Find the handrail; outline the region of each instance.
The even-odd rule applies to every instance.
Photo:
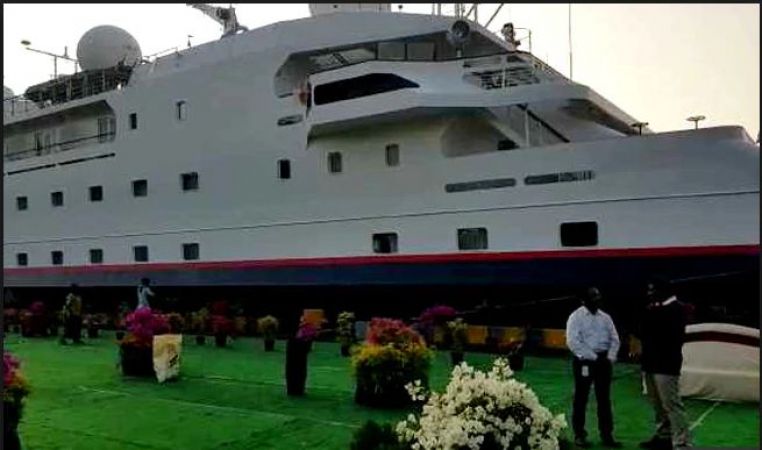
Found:
[[[14,161],[31,158],[37,156],[50,155],[48,154],[58,153],[70,150],[78,146],[67,148],[62,148],[67,145],[79,143],[94,139],[98,139],[98,142],[101,143],[113,141],[116,134],[115,132],[108,132],[79,138],[66,141],[58,142],[42,146],[16,152],[4,154],[4,161]],[[60,148],[56,151],[49,150],[57,147]],[[105,137],[109,139],[103,141],[100,139]]]

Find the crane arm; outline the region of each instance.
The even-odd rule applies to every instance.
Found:
[[[223,37],[236,34],[240,30],[248,30],[247,28],[239,24],[236,17],[235,10],[232,6],[228,8],[217,7],[206,4],[192,4],[188,3],[187,5],[199,10],[223,26]]]

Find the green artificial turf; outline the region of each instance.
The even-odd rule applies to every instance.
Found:
[[[117,368],[117,347],[111,334],[80,346],[60,346],[54,338],[23,339],[16,335],[6,335],[5,346],[22,359],[22,368],[32,387],[20,428],[22,445],[29,450],[68,449],[347,449],[354,430],[370,418],[382,423],[395,421],[405,416],[407,411],[385,411],[356,406],[353,401],[353,382],[349,359],[340,357],[338,344],[317,342],[309,358],[307,396],[292,399],[285,394],[284,367],[285,343],[278,341],[275,352],[265,354],[261,339],[237,339],[229,348],[215,348],[207,338],[207,346],[199,347],[186,336],[182,356],[181,380],[160,385],[156,381],[122,377]],[[686,405],[690,422],[695,424],[695,439],[698,446],[729,447],[759,447],[759,413],[757,404],[730,404],[688,400]],[[638,367],[619,363],[616,367],[613,394],[616,435],[628,448],[636,448],[638,442],[651,436],[652,412],[646,400],[639,393]],[[572,381],[568,359],[528,357],[525,370],[516,376],[531,386],[552,412],[570,414]],[[432,387],[439,390],[446,385],[450,370],[448,354],[437,353],[431,372]],[[493,355],[468,353],[465,360],[479,367],[489,367]],[[594,398],[591,393],[588,416],[588,430],[595,443],[597,437]]]

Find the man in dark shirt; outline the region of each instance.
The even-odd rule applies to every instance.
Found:
[[[656,449],[691,448],[691,439],[684,408],[679,395],[679,378],[683,361],[682,348],[685,336],[685,329],[687,320],[686,305],[678,301],[670,284],[662,280],[655,280],[648,283],[646,294],[649,302],[643,317],[641,328],[641,342],[642,346],[641,363],[647,391],[654,407],[656,426],[656,435],[649,440],[640,444],[641,448]]]

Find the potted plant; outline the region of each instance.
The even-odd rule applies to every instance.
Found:
[[[286,352],[286,363],[285,367],[286,375],[287,394],[291,396],[299,396],[304,395],[307,373],[307,369],[308,355],[311,350],[313,340],[317,335],[317,330],[313,325],[302,320],[296,335],[287,341]]]
[[[460,364],[464,358],[464,350],[467,339],[467,325],[460,317],[447,323],[451,345],[451,359],[453,366]]]
[[[196,334],[196,343],[199,345],[204,345],[205,341],[205,336],[206,326],[209,316],[208,310],[205,308],[201,308],[198,312],[192,313],[191,318],[191,327]]]
[[[387,318],[373,318],[365,341],[352,356],[352,363],[356,381],[355,401],[360,404],[378,407],[403,407],[411,402],[405,389],[406,384],[415,380],[422,380],[428,384],[428,372],[433,354],[419,334],[401,321]]]
[[[396,425],[396,429],[399,439],[410,448],[474,448],[493,450],[506,448],[517,449],[559,449],[566,422],[563,413],[555,416],[539,402],[536,395],[527,385],[512,378],[512,372],[505,359],[497,359],[489,372],[482,372],[463,363],[453,368],[449,384],[442,393],[428,393],[421,382],[407,384],[408,393],[414,401],[426,402],[418,411]]]
[[[233,321],[222,315],[212,315],[211,321],[212,331],[215,337],[215,343],[217,347],[226,347],[227,339],[233,330]]]
[[[279,322],[274,316],[269,315],[258,319],[257,323],[259,331],[263,336],[264,340],[265,351],[274,351],[275,338],[279,327]]]
[[[153,336],[169,332],[169,325],[164,317],[153,313],[149,306],[137,310],[127,316],[126,321],[128,333],[119,343],[120,347],[120,363],[123,374],[131,376],[155,376],[153,365]]]
[[[428,342],[431,344],[444,345],[447,335],[446,323],[455,318],[457,311],[452,307],[444,305],[435,305],[423,311],[418,320],[421,331],[426,337]]]
[[[3,365],[3,423],[4,433],[3,440],[4,444],[3,448],[10,450],[20,450],[20,440],[18,434],[18,425],[22,416],[23,400],[29,393],[29,389],[28,384],[22,375],[20,369],[20,363],[10,352],[4,352]]]
[[[355,341],[354,325],[355,321],[355,315],[351,312],[344,311],[337,316],[337,340],[341,346],[341,355],[345,357],[350,355],[350,347]]]

